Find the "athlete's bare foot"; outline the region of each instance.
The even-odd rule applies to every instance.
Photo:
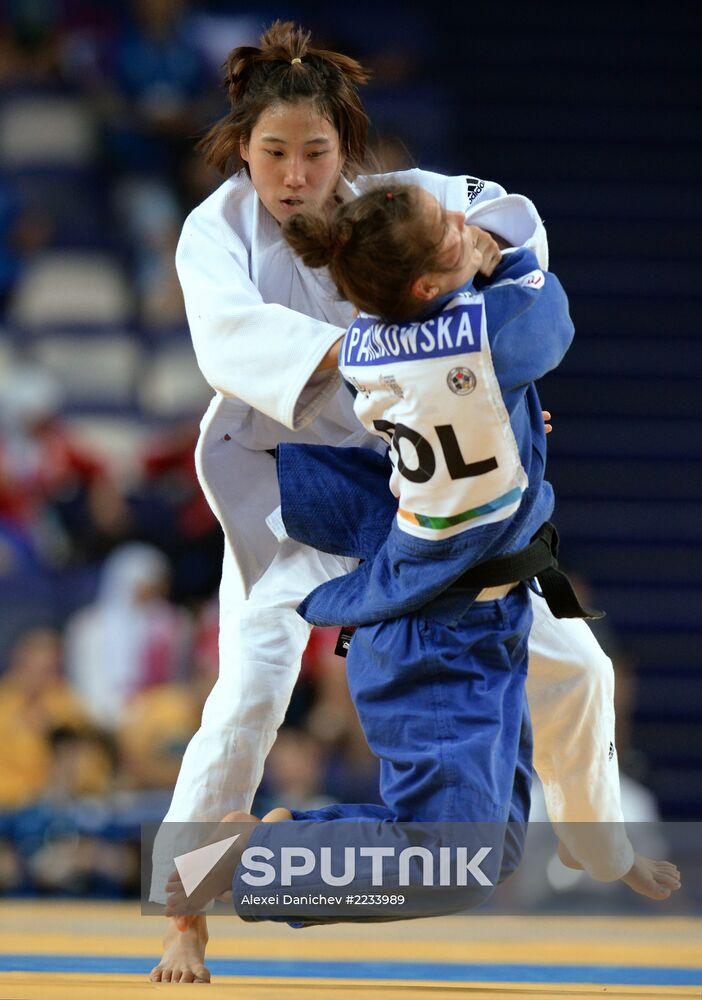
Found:
[[[204,964],[206,947],[209,939],[205,914],[185,915],[174,915],[164,937],[164,947],[162,959],[149,975],[152,982],[164,982],[205,983],[210,982],[210,972]],[[168,900],[165,911],[167,915],[176,913],[185,894],[179,875],[177,871],[171,873],[166,889]],[[230,886],[233,872],[227,867],[224,883],[220,885],[213,882],[210,886],[212,896],[231,899],[231,890],[221,893],[225,885]],[[286,809],[278,807],[272,810],[263,817],[263,822],[278,822],[292,819],[291,813]],[[221,823],[246,822],[256,821],[256,817],[237,812],[227,814]],[[211,895],[205,891],[205,897]]]
[[[163,942],[163,955],[160,962],[150,973],[151,982],[194,983],[210,983],[210,972],[204,964],[205,953],[208,940],[208,933],[205,914],[200,914],[195,916],[179,917],[170,921]]]
[[[166,917],[190,916],[201,912],[211,900],[218,899],[231,902],[231,886],[234,873],[239,863],[242,853],[254,827],[260,821],[249,813],[233,812],[224,817],[211,839],[215,842],[224,835],[231,834],[231,823],[246,824],[235,841],[211,869],[189,893],[185,889],[179,871],[175,870],[170,873],[165,889],[167,899],[164,910]],[[289,810],[278,806],[264,816],[262,822],[269,823],[291,820],[292,816]]]
[[[661,900],[669,898],[673,891],[677,891],[681,886],[680,872],[672,862],[652,860],[636,853],[634,863],[628,873],[620,879],[634,891],[652,899]]]
[[[631,868],[620,880],[634,891],[655,900],[663,900],[669,898],[672,892],[681,888],[680,872],[674,864],[666,861],[656,861],[635,853],[634,863]],[[583,866],[574,858],[563,844],[559,840],[558,855],[562,863],[569,868],[582,870]]]

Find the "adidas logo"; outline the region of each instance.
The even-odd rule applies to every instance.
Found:
[[[475,177],[468,176],[466,177],[468,197],[468,204],[470,205],[480,193],[481,193],[485,186],[485,182]]]

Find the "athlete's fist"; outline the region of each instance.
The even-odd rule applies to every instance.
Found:
[[[472,225],[468,227],[471,231],[476,249],[480,251],[482,255],[482,262],[479,269],[479,273],[486,277],[490,277],[501,259],[501,250],[495,238],[488,232],[476,226]]]

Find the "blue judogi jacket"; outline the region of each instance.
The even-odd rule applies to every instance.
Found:
[[[430,529],[415,528],[412,534],[398,514],[398,499],[388,488],[388,476],[397,476],[399,452],[383,456],[369,449],[290,444],[279,445],[278,462],[282,518],[288,535],[317,549],[364,560],[355,571],[317,587],[297,609],[307,621],[319,625],[363,625],[415,612],[443,596],[464,571],[479,562],[523,548],[554,509],[553,489],[544,479],[546,444],[541,407],[534,381],[558,365],[574,336],[566,295],[554,274],[541,272],[533,252],[523,248],[506,254],[489,282],[478,290],[471,282],[436,305],[431,314],[420,318],[427,346],[426,357],[419,354],[415,329],[414,352],[396,353],[406,327],[386,327],[371,318],[354,322],[347,332],[341,352],[341,373],[355,361],[354,373],[367,372],[368,386],[355,379],[361,412],[377,386],[377,375],[383,365],[394,374],[379,379],[399,397],[388,393],[389,406],[399,406],[404,392],[397,380],[411,382],[421,405],[430,400],[432,414],[445,398],[447,407],[457,407],[456,399],[421,380],[437,369],[439,356],[466,382],[481,350],[484,357],[483,380],[489,380],[492,368],[517,449],[522,486],[517,491],[516,510],[497,520],[458,523],[472,511],[447,520],[417,516],[417,524],[454,524],[455,535],[433,538]],[[468,311],[476,336],[471,348],[449,344],[439,351],[431,331]],[[478,591],[454,593],[463,609],[477,596]],[[360,343],[367,348],[361,355],[349,345]],[[390,344],[393,356],[383,357],[384,343]]]

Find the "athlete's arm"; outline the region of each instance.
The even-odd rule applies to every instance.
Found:
[[[335,360],[336,343],[343,334],[341,329],[277,304],[265,302],[250,278],[247,250],[243,243],[232,231],[210,219],[197,217],[197,210],[186,221],[177,249],[176,263],[195,351],[200,369],[212,388],[226,396],[233,396],[289,427],[298,428],[313,419],[338,385]]]
[[[343,335],[333,344],[324,356],[317,367],[316,371],[320,372],[339,367],[338,366],[340,349],[343,338]]]
[[[574,329],[568,310],[568,301],[563,289],[555,275],[541,271],[534,255],[530,250],[522,249],[504,255],[501,263],[494,273],[492,282],[483,288],[487,326],[494,366],[501,388],[507,391],[537,380],[560,363],[572,339]]]

